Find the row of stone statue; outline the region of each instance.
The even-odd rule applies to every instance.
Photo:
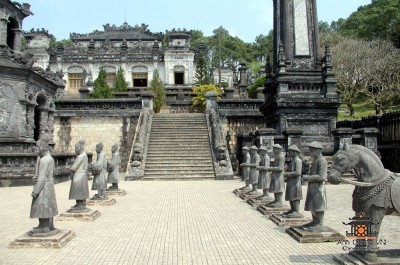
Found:
[[[252,195],[257,194],[257,189],[263,189],[263,194],[255,199],[269,201],[269,193],[274,193],[274,200],[266,205],[269,207],[276,208],[283,208],[283,194],[285,191],[285,200],[290,202],[290,210],[282,214],[287,218],[299,218],[303,217],[299,210],[300,206],[300,202],[303,198],[301,186],[303,182],[308,182],[308,186],[304,210],[312,213],[312,221],[302,226],[305,229],[316,229],[322,226],[324,214],[327,203],[325,187],[325,182],[327,179],[327,172],[328,168],[326,159],[322,155],[323,146],[318,142],[313,142],[308,145],[313,161],[308,173],[303,172],[303,157],[302,153],[296,145],[288,146],[288,154],[291,159],[288,167],[285,171],[285,158],[282,145],[277,144],[273,145],[273,151],[275,159],[271,166],[267,149],[263,146],[258,149],[256,146],[248,147],[243,147],[244,159],[241,165],[243,178],[247,185],[238,190],[243,190],[250,189],[250,184],[253,188],[245,194]]]
[[[106,199],[105,191],[107,190],[107,182],[113,185],[109,189],[114,190],[118,190],[119,175],[120,157],[118,151],[118,144],[112,145],[112,160],[106,161],[102,142],[96,145],[97,158],[96,162],[88,163],[88,157],[84,150],[85,140],[79,140],[75,145],[75,151],[77,156],[73,164],[70,168],[71,172],[71,185],[69,195],[69,200],[76,200],[76,204],[69,209],[68,212],[75,213],[90,211],[86,206],[86,201],[89,197],[88,173],[91,171],[94,177],[93,179],[92,190],[96,190],[99,192],[91,199],[97,199],[99,200]],[[41,235],[52,234],[52,231],[56,231],[53,224],[53,219],[58,213],[53,177],[55,167],[54,160],[51,155],[49,149],[49,139],[46,135],[37,141],[37,145],[39,153],[38,162],[36,169],[36,174],[33,179],[34,187],[31,195],[32,199],[30,218],[39,218],[39,226],[34,228],[30,233],[32,235]]]

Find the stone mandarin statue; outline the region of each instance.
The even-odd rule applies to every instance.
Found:
[[[263,190],[263,195],[256,198],[258,200],[265,200],[269,199],[269,190],[271,178],[268,169],[270,165],[270,158],[267,152],[267,148],[265,146],[261,146],[259,150],[260,154],[260,162],[258,167],[257,168],[259,172],[259,175],[258,188]]]
[[[43,135],[43,137],[37,141],[37,145],[40,158],[37,168],[37,175],[35,175],[33,179],[34,187],[31,195],[33,199],[31,205],[30,218],[39,218],[39,226],[32,229],[29,234],[33,236],[43,236],[56,234],[58,230],[54,228],[53,221],[53,217],[57,215],[58,213],[56,198],[53,179],[53,175],[55,167],[54,160],[50,154],[49,149],[49,138],[47,135]]]
[[[313,162],[310,168],[308,175],[303,175],[302,179],[305,181],[308,181],[308,186],[306,199],[305,204],[305,211],[311,211],[313,220],[309,223],[302,226],[304,229],[308,229],[312,230],[322,227],[323,223],[324,212],[326,208],[327,202],[325,186],[325,182],[327,179],[327,170],[328,168],[326,159],[323,157],[322,153],[323,147],[320,143],[315,141],[309,144],[310,153],[313,158]]]
[[[111,149],[112,153],[112,160],[107,162],[107,168],[108,174],[107,183],[111,183],[113,185],[108,188],[111,189],[118,190],[119,176],[119,169],[121,160],[120,157],[118,150],[118,144],[114,144]]]
[[[302,161],[300,158],[301,152],[296,145],[293,145],[288,148],[289,156],[291,159],[287,172],[285,172],[283,176],[286,181],[286,187],[285,200],[290,202],[291,209],[287,212],[282,214],[286,217],[299,218],[303,216],[299,211],[300,205],[300,200],[302,200],[301,173],[302,175]]]
[[[107,179],[107,173],[106,169],[107,167],[107,163],[103,149],[103,144],[99,142],[96,146],[97,157],[97,161],[92,163],[91,169],[94,177],[92,185],[92,190],[96,190],[99,192],[95,195],[95,199],[106,199],[105,192],[107,188],[106,177]]]
[[[284,185],[284,181],[283,174],[285,163],[285,157],[283,153],[283,148],[282,146],[278,144],[274,144],[273,147],[273,151],[275,155],[275,159],[272,167],[269,168],[268,171],[272,172],[271,177],[270,192],[275,194],[274,195],[274,201],[273,201],[267,205],[269,207],[278,208],[283,206],[282,201],[283,194],[285,186]]]
[[[88,159],[87,155],[84,151],[84,147],[85,141],[80,139],[75,145],[75,151],[77,155],[78,155],[70,169],[73,173],[73,177],[72,177],[70,190],[69,197],[70,200],[76,200],[76,204],[68,211],[71,212],[78,212],[88,210],[86,207],[86,201],[89,197],[88,174]]]
[[[248,166],[249,163],[250,165],[250,159],[249,148],[246,146],[242,148],[242,150],[244,154],[243,159],[243,163],[240,164],[240,167],[242,167],[242,172],[243,180],[244,180],[246,184],[244,187],[240,188],[240,190],[247,189],[245,188],[249,189],[250,187],[249,175],[250,169]]]
[[[258,180],[259,176],[259,172],[257,168],[258,166],[259,168],[260,157],[257,151],[258,151],[258,148],[254,145],[250,147],[251,152],[250,163],[248,166],[250,168],[249,175],[249,183],[252,184],[252,190],[246,194],[255,195],[257,192]]]

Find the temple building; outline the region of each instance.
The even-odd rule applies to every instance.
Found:
[[[26,50],[34,54],[35,66],[54,71],[62,70],[66,83],[65,94],[73,96],[79,94],[79,89],[83,87],[91,87],[101,68],[105,69],[107,73],[107,81],[110,86],[114,86],[117,70],[121,67],[124,71],[128,87],[138,90],[146,89],[150,84],[155,70],[157,70],[161,79],[167,88],[190,87],[194,84],[195,63],[196,51],[190,47],[191,32],[184,29],[166,31],[168,46],[163,45],[164,33],[152,33],[145,24],[130,26],[126,22],[121,26],[106,24],[103,31],[96,30],[91,33],[85,34],[70,33],[72,44],[69,48],[62,45],[55,48],[49,48],[53,36],[44,30],[32,30],[25,33],[26,43]]]

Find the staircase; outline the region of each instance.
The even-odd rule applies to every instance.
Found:
[[[204,114],[192,114],[186,113],[184,114],[155,114],[153,118],[147,154],[147,159],[144,177],[142,180],[182,180],[205,179],[214,179],[215,176],[210,146],[206,119]]]

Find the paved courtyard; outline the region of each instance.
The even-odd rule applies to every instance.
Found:
[[[0,189],[1,210],[0,217],[0,264],[161,264],[320,264],[333,264],[332,255],[343,252],[341,245],[336,243],[316,243],[301,244],[293,239],[282,229],[231,192],[243,184],[240,180],[224,181],[210,181],[153,181],[121,182],[120,186],[128,192],[125,197],[116,197],[117,203],[112,206],[90,207],[101,211],[101,216],[93,222],[59,221],[55,223],[56,227],[64,230],[69,229],[76,233],[76,237],[61,249],[8,249],[8,243],[38,224],[36,219],[29,219],[32,187],[13,187]],[[350,208],[352,187],[347,185],[327,185],[328,205],[325,221],[326,225],[336,229],[344,235],[349,228],[341,223],[349,221],[353,214]],[[383,221],[380,239],[387,239],[387,245],[380,248],[400,248],[400,234],[399,217],[387,216]],[[59,213],[67,210],[74,202],[68,200],[69,182],[56,184],[56,190]]]

